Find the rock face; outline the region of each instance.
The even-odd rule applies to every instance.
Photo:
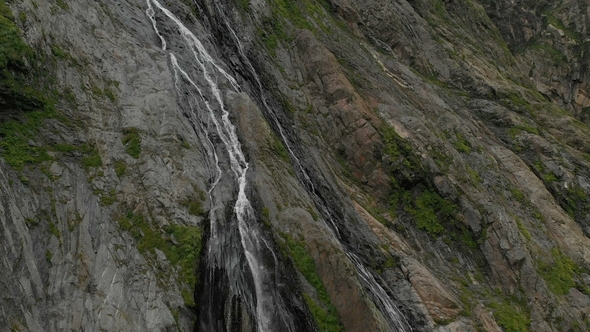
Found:
[[[69,1],[0,1],[0,295],[0,330],[15,331],[284,331],[590,331],[590,115],[590,90],[587,66],[588,3],[580,1],[447,1],[319,0],[183,1],[177,0]]]

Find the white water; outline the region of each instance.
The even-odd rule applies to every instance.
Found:
[[[300,160],[294,152],[282,126],[274,111],[268,104],[264,96],[264,92],[262,84],[253,66],[245,55],[243,47],[239,39],[225,17],[223,17],[225,25],[230,32],[237,46],[238,50],[243,62],[248,65],[250,71],[257,84],[262,102],[268,113],[275,123],[283,142],[291,157],[301,174],[305,183],[309,188],[309,193],[312,195],[317,207],[322,210],[324,216],[328,217],[328,220],[331,225],[330,229],[334,232],[336,237],[341,240],[341,235],[335,221],[332,217],[328,209],[323,201],[316,193],[315,187],[310,177],[307,173]],[[347,256],[354,264],[358,274],[365,285],[376,298],[376,304],[382,311],[392,328],[404,332],[413,330],[399,311],[383,287],[377,281],[375,277],[362,263],[360,258],[343,245],[343,249]],[[217,12],[222,13],[219,7]]]
[[[205,148],[208,156],[213,162],[215,176],[208,191],[212,202],[216,199],[213,193],[224,173],[216,147],[207,134],[213,129],[223,144],[229,158],[231,171],[238,188],[234,209],[242,248],[254,283],[256,299],[255,304],[249,303],[245,304],[255,308],[255,313],[258,331],[263,332],[271,331],[273,317],[277,316],[278,300],[269,287],[268,274],[259,258],[263,249],[271,249],[258,230],[248,222],[255,218],[252,206],[246,194],[246,177],[249,165],[242,151],[235,128],[231,122],[218,83],[218,79],[228,84],[236,93],[241,91],[237,81],[214,61],[201,42],[188,28],[157,0],[147,0],[148,8],[146,12],[152,23],[155,31],[162,43],[163,50],[167,49],[167,42],[158,29],[155,6],[173,25],[178,30],[184,44],[185,52],[189,49],[191,56],[190,65],[196,65],[199,76],[192,75],[179,64],[178,55],[170,51],[170,60],[174,70],[177,90],[182,81],[188,83],[198,94],[191,93],[191,98],[200,99],[200,104],[204,105],[206,113],[191,114],[192,121],[199,124],[200,130],[204,132]],[[219,223],[223,221],[217,219],[213,204],[210,212],[211,232],[209,242],[208,258],[218,266],[223,266],[221,251],[224,244],[220,240]],[[292,325],[283,315],[279,315],[289,331],[293,330]],[[213,128],[204,128],[203,123],[203,115]],[[241,296],[249,290],[243,289],[232,290]],[[210,102],[202,89],[214,97]],[[253,296],[243,296],[243,300],[251,300]],[[204,78],[205,86],[199,84]]]

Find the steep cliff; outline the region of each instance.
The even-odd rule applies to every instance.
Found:
[[[194,331],[586,331],[590,329],[590,141],[587,58],[588,4],[582,1],[542,2],[479,1],[287,0],[79,0],[0,0],[0,258],[0,328],[9,331]]]

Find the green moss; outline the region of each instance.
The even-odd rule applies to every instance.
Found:
[[[472,169],[471,167],[467,166],[466,171],[469,176],[469,177],[474,184],[481,184],[482,182],[481,175],[480,177],[479,173]]]
[[[314,319],[317,325],[320,332],[337,332],[344,331],[343,327],[340,323],[337,317],[337,314],[334,308],[334,312],[330,312],[330,309],[327,309],[319,305],[307,294],[302,294]]]
[[[0,36],[0,68],[15,67],[19,68],[24,66],[24,59],[31,57],[33,52],[23,41],[20,36],[20,32],[14,21],[13,15],[11,11],[4,1],[0,0],[0,30],[2,33]]]
[[[512,91],[507,92],[498,92],[499,97],[502,104],[508,108],[512,108],[516,107],[516,110],[521,112],[525,111],[529,113],[534,113],[530,102],[519,93]]]
[[[494,309],[493,313],[496,321],[503,329],[506,332],[530,332],[529,326],[531,321],[528,314],[521,309],[520,306],[514,304],[510,302],[503,302],[501,303],[493,303],[489,306]]]
[[[60,232],[57,227],[53,222],[49,222],[49,225],[48,223],[50,233],[54,235],[59,239],[61,239],[61,235]]]
[[[109,206],[113,204],[117,201],[117,198],[115,189],[111,189],[108,193],[102,193],[102,195],[100,197],[101,205],[105,206]]]
[[[524,236],[527,241],[531,241],[532,237],[530,233],[527,228],[523,225],[522,221],[519,217],[515,216],[515,220],[518,228],[521,234]]]
[[[67,3],[63,0],[56,0],[57,5],[64,10],[70,9],[69,8],[69,7]]]
[[[39,129],[47,118],[58,118],[55,105],[59,96],[57,92],[49,89],[43,80],[52,81],[48,77],[46,68],[41,69],[39,64],[46,62],[42,55],[36,54],[21,38],[19,29],[16,25],[12,14],[5,1],[0,1],[0,101],[4,110],[16,115],[13,119],[0,124],[0,154],[15,170],[22,170],[25,165],[38,163],[50,159],[46,152],[46,148],[34,143]],[[27,14],[21,13],[19,18],[24,19]]]
[[[570,289],[575,286],[574,277],[575,273],[578,269],[572,260],[557,248],[553,248],[551,251],[551,255],[553,262],[538,261],[538,266],[539,272],[544,279],[551,290],[554,294],[564,295],[568,293]]]
[[[82,155],[82,166],[86,169],[93,167],[102,167],[103,163],[98,151],[96,148],[86,143],[79,146],[74,145],[65,143],[61,143],[53,145],[50,149],[57,152],[65,153],[80,152]]]
[[[111,88],[109,87],[110,88],[106,88],[104,91],[105,96],[112,102],[116,102],[117,98],[115,94]]]
[[[195,200],[190,201],[188,205],[188,210],[189,214],[196,216],[202,216],[204,213],[201,201],[195,199]]]
[[[125,162],[126,161],[118,160],[114,162],[114,166],[115,174],[120,178],[126,173],[126,169],[127,167]]]
[[[141,151],[141,138],[139,134],[139,130],[136,128],[127,128],[123,130],[124,137],[123,135],[122,142],[126,148],[126,152],[135,159],[139,158]]]
[[[41,162],[51,160],[46,148],[35,144],[31,144],[43,122],[50,114],[40,111],[36,111],[25,114],[20,121],[14,120],[10,120],[0,124],[0,135],[2,138],[0,141],[0,154],[15,170],[22,170],[26,164],[37,164]]]
[[[272,226],[270,218],[270,212],[268,208],[266,207],[265,206],[262,210],[262,221],[265,226],[269,228]]]
[[[68,225],[68,230],[72,233],[75,229],[83,220],[82,216],[78,213],[76,212],[75,216],[74,218],[69,220]]]
[[[304,17],[301,4],[305,1],[291,0],[271,0],[273,13],[275,17],[287,19],[297,27],[304,29],[313,30],[313,28],[307,19]]]
[[[521,203],[524,204],[526,203],[524,193],[518,189],[513,187],[510,190],[511,193],[516,200]]]
[[[455,218],[456,212],[456,206],[448,202],[435,192],[429,191],[425,191],[416,199],[415,204],[406,207],[406,211],[410,213],[414,218],[417,227],[425,231],[434,238],[439,236],[446,230],[439,220],[449,221]]]
[[[458,151],[464,153],[470,153],[472,149],[470,144],[463,135],[457,132],[455,133],[456,137],[456,138],[453,142],[453,144],[457,150]]]
[[[103,165],[102,160],[97,150],[93,148],[87,147],[84,152],[85,152],[86,156],[82,158],[82,166],[87,169],[91,167],[100,167]]]
[[[533,134],[539,135],[539,133],[536,127],[531,126],[527,125],[517,125],[508,129],[507,133],[514,139],[519,133],[523,132],[527,132]]]
[[[250,10],[250,0],[237,0],[237,4],[239,9],[243,12],[249,12]]]
[[[183,288],[182,295],[186,305],[193,307],[195,304],[192,290],[196,286],[197,278],[197,265],[200,258],[202,235],[201,229],[197,227],[193,227],[177,225],[172,225],[165,228],[167,233],[178,241],[179,245],[169,245],[162,249],[172,264],[179,266],[181,270],[179,276],[181,281],[189,287]]]
[[[538,41],[530,44],[527,48],[540,51],[548,55],[554,64],[561,65],[568,63],[567,56],[553,46]]]
[[[549,13],[545,13],[545,17],[546,17],[548,23],[552,24],[555,27],[563,31],[565,35],[574,40],[577,41],[581,40],[580,34],[573,28],[566,27],[562,21]]]
[[[12,14],[5,1],[0,0],[0,99],[2,102],[4,110],[12,110],[17,112],[30,111],[55,111],[56,93],[47,89],[45,85],[41,84],[41,80],[47,77],[46,69],[39,69],[35,72],[35,66],[43,62],[35,52],[22,40],[19,28],[16,25]],[[20,19],[24,18],[21,14]]]
[[[62,49],[58,46],[56,45],[51,45],[51,49],[54,56],[58,58],[66,59],[69,58],[69,55]]]
[[[52,253],[48,250],[47,249],[45,255],[46,261],[50,263],[52,258]]]
[[[330,7],[328,3],[324,1],[305,0],[301,1],[295,0],[270,0],[270,7],[272,11],[272,17],[264,21],[261,27],[257,31],[262,41],[270,52],[272,56],[276,56],[276,49],[280,43],[289,42],[294,39],[294,34],[290,28],[291,25],[300,29],[306,29],[312,31],[316,30],[314,25],[310,19],[314,20],[325,17],[324,9]],[[246,0],[237,0],[243,3],[238,6],[244,10]],[[321,27],[326,28],[321,20],[315,20]]]
[[[130,212],[118,219],[120,225],[123,230],[129,232],[133,238],[137,241],[137,248],[141,253],[154,252],[155,249],[160,249],[164,253],[171,264],[180,268],[178,276],[178,280],[181,284],[181,293],[185,301],[185,305],[192,307],[196,306],[192,295],[192,291],[196,285],[198,272],[197,268],[201,249],[202,232],[200,228],[180,225],[172,225],[165,227],[164,232],[150,224],[140,215]]]
[[[543,175],[543,179],[544,181],[549,183],[558,181],[558,179],[556,175],[552,173],[548,173]]]
[[[32,228],[36,227],[39,223],[39,221],[35,219],[31,218],[25,218],[25,222],[29,228]]]
[[[289,154],[287,150],[279,138],[273,136],[271,148],[274,154],[283,160],[287,162],[291,161],[289,160]]]
[[[304,294],[308,307],[318,326],[321,331],[345,331],[339,320],[337,311],[331,303],[330,297],[328,296],[327,291],[323,283],[317,274],[314,260],[305,248],[304,243],[296,241],[287,235],[283,235],[287,245],[288,254],[292,259],[295,265],[305,278],[316,290],[318,299],[320,303],[318,303],[306,294]]]
[[[590,211],[590,206],[588,203],[588,197],[585,191],[581,188],[577,186],[570,186],[567,190],[565,197],[565,209],[569,215],[573,218],[577,220],[585,218]]]

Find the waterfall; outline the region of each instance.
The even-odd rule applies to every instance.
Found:
[[[272,247],[265,238],[256,219],[254,211],[246,192],[249,165],[242,150],[235,128],[229,119],[221,88],[238,92],[242,91],[236,80],[213,59],[199,39],[170,11],[157,0],[147,0],[147,14],[162,45],[162,49],[168,52],[178,94],[188,110],[187,117],[197,132],[203,144],[212,175],[208,192],[211,203],[209,216],[210,226],[206,262],[208,266],[204,296],[205,308],[199,323],[202,331],[229,331],[235,329],[235,321],[241,320],[241,310],[235,304],[236,296],[254,319],[253,324],[259,332],[276,331],[295,331],[293,320],[275,283],[272,264],[262,258],[271,255],[276,266],[277,260]],[[234,206],[231,215],[226,216],[223,207],[225,191],[220,187],[220,183],[229,184],[238,190],[232,199]],[[232,291],[231,298],[220,305],[226,286]],[[160,30],[156,14],[162,14],[164,28]],[[162,32],[165,28],[173,30],[168,41]]]
[[[302,182],[313,199],[316,206],[328,223],[329,228],[340,242],[345,253],[355,266],[357,273],[365,287],[373,296],[374,302],[384,315],[388,322],[391,330],[404,332],[413,330],[381,284],[377,281],[377,277],[366,268],[362,263],[361,259],[345,245],[337,223],[330,210],[321,195],[317,190],[306,169],[300,159],[295,152],[273,108],[269,106],[264,94],[264,88],[256,71],[246,55],[243,47],[237,35],[230,25],[226,16],[219,7],[218,3],[214,4],[232,38],[237,48],[240,57],[243,63],[247,65],[249,71],[251,76],[254,80],[259,91],[261,101],[267,114],[273,122],[284,144],[297,171],[300,181]]]

